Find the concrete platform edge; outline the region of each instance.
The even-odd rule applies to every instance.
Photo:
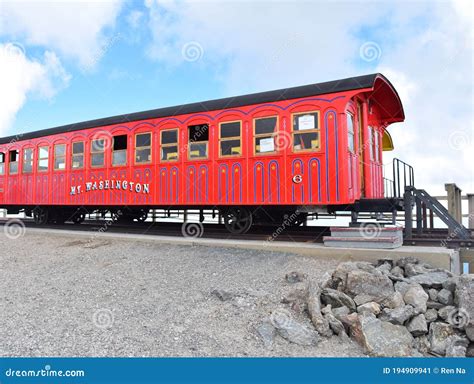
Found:
[[[460,259],[459,252],[455,250],[437,247],[425,247],[405,246],[395,249],[371,249],[349,248],[335,248],[327,247],[322,244],[275,241],[244,240],[226,239],[189,238],[168,236],[155,236],[139,234],[133,234],[60,230],[35,228],[27,228],[27,233],[35,234],[50,233],[60,236],[69,236],[96,239],[101,238],[110,239],[143,241],[154,242],[160,244],[186,245],[191,246],[195,245],[217,247],[249,249],[291,253],[314,257],[337,259],[341,261],[365,261],[374,262],[382,258],[391,258],[395,260],[407,256],[413,256],[435,267],[449,270],[455,273],[460,273]]]

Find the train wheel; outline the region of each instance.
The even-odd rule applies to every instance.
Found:
[[[40,225],[44,225],[48,223],[49,213],[47,209],[45,209],[37,207],[33,211],[33,216],[35,224]]]
[[[138,221],[136,222],[145,222],[148,217],[149,210],[143,209],[141,209],[138,213],[136,217],[134,218]]]
[[[86,216],[84,212],[80,211],[79,211],[75,213],[71,219],[71,221],[75,224],[80,224],[85,220],[85,216]]]
[[[307,213],[303,213],[299,212],[301,213],[297,213],[297,215],[294,220],[293,220],[291,225],[295,227],[301,226],[303,224],[307,221],[308,214]]]
[[[245,234],[251,227],[253,223],[253,219],[252,214],[247,208],[241,207],[233,207],[228,209],[223,212],[224,223],[226,228],[230,233],[235,234]]]

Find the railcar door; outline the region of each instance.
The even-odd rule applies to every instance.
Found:
[[[4,203],[5,189],[5,154],[4,152],[0,152],[0,203]]]
[[[331,160],[334,158],[332,146],[335,139],[328,140],[327,133],[322,141],[321,133],[331,129],[330,135],[334,134],[336,113],[332,112],[322,118],[320,108],[309,105],[291,112],[289,116],[289,123],[286,129],[290,138],[287,150],[287,183],[288,203],[293,204],[305,204],[316,205],[327,202],[333,196],[336,177]],[[330,120],[331,126],[323,126],[321,120]]]
[[[184,203],[190,205],[202,205],[209,204],[212,180],[210,180],[212,173],[210,170],[212,165],[210,158],[216,156],[210,151],[214,148],[209,144],[215,142],[215,132],[211,130],[210,123],[194,122],[186,127],[186,140],[187,144],[184,162],[184,190],[181,191],[181,198]]]
[[[365,154],[366,146],[364,138],[364,127],[362,119],[362,106],[359,101],[357,104],[357,122],[359,150],[358,149],[359,165],[359,176],[360,192],[360,196],[363,197],[366,195],[365,188],[365,169],[366,165],[365,160]]]
[[[216,129],[218,138],[217,149],[217,171],[216,175],[217,179],[217,200],[220,205],[227,205],[240,204],[244,203],[244,196],[246,196],[245,187],[245,179],[247,148],[244,144],[243,139],[243,132],[248,130],[247,122],[244,122],[236,116],[228,116],[221,119]]]

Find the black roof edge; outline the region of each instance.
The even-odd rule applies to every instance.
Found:
[[[377,77],[381,77],[395,90],[388,80],[380,73],[366,75],[319,83],[263,92],[193,103],[167,107],[145,111],[102,118],[71,124],[9,136],[0,139],[0,144],[38,138],[56,134],[65,133],[103,126],[119,124],[148,119],[158,118],[232,108],[249,105],[294,99],[325,94],[368,88],[372,87]]]

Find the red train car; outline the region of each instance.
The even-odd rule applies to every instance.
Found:
[[[188,208],[217,209],[222,213],[227,228],[234,233],[244,233],[254,223],[280,220],[288,214],[353,210],[363,203],[383,199],[382,150],[391,147],[391,139],[386,129],[391,123],[404,121],[403,107],[396,90],[382,74],[371,74],[347,79],[159,109],[72,124],[0,139],[0,206],[12,213],[23,211],[38,223],[72,221],[80,224],[86,213],[96,211],[125,212],[126,217],[138,220],[145,219],[149,208],[183,209]]]

